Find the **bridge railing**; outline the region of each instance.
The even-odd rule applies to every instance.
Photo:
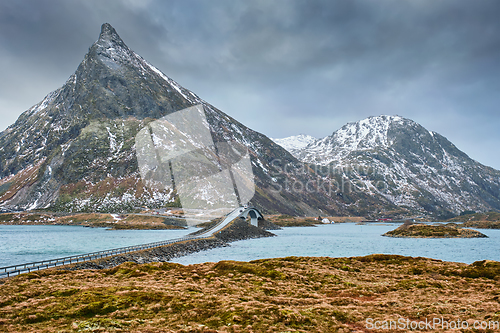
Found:
[[[80,255],[69,256],[65,257],[47,260],[33,262],[9,266],[4,267],[0,267],[0,278],[14,276],[23,273],[41,270],[48,268],[93,260],[120,254],[148,249],[183,241],[193,239],[199,237],[185,236],[184,237],[163,241],[156,242],[133,246],[124,247],[94,252]]]
[[[234,213],[238,210],[242,209],[240,208],[237,209],[225,215],[223,219],[222,219],[218,222],[212,226],[208,229],[195,236],[198,237],[203,237],[201,236],[210,233],[210,235],[212,235],[212,231],[220,226],[220,225],[229,223],[232,219],[229,221],[226,220]]]
[[[170,244],[198,238],[207,238],[212,236],[212,231],[219,227],[223,223],[227,224],[228,223],[227,219],[238,210],[241,210],[241,207],[225,215],[225,218],[220,221],[213,226],[198,235],[186,236],[179,238],[133,246],[124,247],[71,256],[53,259],[2,267],[0,267],[0,278],[11,277],[23,273],[42,270],[47,268],[60,266],[103,258],[119,254],[138,251],[162,246]]]

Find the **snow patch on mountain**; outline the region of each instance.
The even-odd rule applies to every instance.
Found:
[[[271,138],[271,140],[282,147],[286,150],[290,152],[294,156],[308,145],[317,140],[315,137],[308,135],[300,134],[300,135],[283,138],[280,139],[276,138]]]
[[[346,157],[354,151],[364,151],[390,147],[389,146],[393,143],[389,141],[388,132],[390,125],[396,123],[401,123],[405,119],[399,116],[393,116],[381,115],[383,116],[372,117],[353,123],[348,123],[330,136],[320,139],[301,149],[296,156],[301,160],[310,163],[315,163],[321,165],[326,165],[340,161]]]

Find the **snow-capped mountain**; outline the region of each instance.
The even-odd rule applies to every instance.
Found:
[[[288,151],[293,155],[297,157],[297,154],[303,150],[307,145],[317,140],[317,139],[309,135],[300,134],[300,135],[283,138],[280,139],[274,138],[272,140],[279,145]]]
[[[144,184],[138,165],[135,140],[138,133],[155,122],[178,111],[195,106],[202,108],[213,143],[227,143],[247,147],[254,176],[255,194],[250,203],[269,213],[279,212],[294,215],[354,215],[375,216],[379,215],[406,216],[416,213],[427,213],[444,216],[466,210],[500,210],[500,172],[475,162],[439,134],[428,131],[413,121],[399,117],[381,116],[346,125],[328,137],[318,140],[305,136],[275,142],[245,126],[183,87],[128,48],[110,24],[104,24],[98,39],[89,49],[82,62],[62,87],[50,93],[40,102],[22,114],[16,122],[0,134],[0,208],[25,210],[45,208],[58,211],[85,211],[108,212],[130,211],[137,207],[155,207],[180,206],[175,187],[152,189]],[[281,144],[295,155],[298,159],[284,149]]]
[[[153,190],[143,184],[138,168],[136,155],[135,138],[138,132],[152,122],[174,112],[196,105],[202,106],[214,142],[235,142],[248,148],[255,177],[256,193],[250,203],[268,212],[280,212],[292,214],[315,214],[324,211],[343,211],[333,199],[300,192],[280,191],[284,182],[299,181],[305,183],[313,176],[304,174],[280,173],[285,164],[289,170],[300,169],[301,163],[286,151],[265,136],[248,128],[181,86],[127,47],[111,25],[104,24],[98,39],[91,47],[76,71],[61,88],[49,94],[39,103],[22,114],[16,122],[0,134],[0,207],[11,209],[28,209],[45,208],[62,211],[126,211],[138,207],[162,207],[179,204],[175,189]]]
[[[348,174],[358,190],[369,194],[380,195],[396,205],[420,211],[434,212],[444,215],[469,210],[483,211],[500,208],[500,171],[485,166],[471,159],[441,135],[427,130],[414,121],[397,116],[378,116],[347,124],[329,136],[318,140],[303,148],[296,156],[304,162],[328,167],[340,174]]]
[[[326,137],[315,142],[308,147],[304,147],[297,156],[302,160],[321,165],[326,165],[334,162],[340,165],[345,158],[355,151],[364,151],[389,147],[391,143],[388,135],[389,127],[393,124],[398,122],[401,123],[406,120],[398,116],[380,116],[376,117],[371,117],[354,123],[350,123],[345,125],[330,136]],[[410,120],[411,125],[415,125]]]

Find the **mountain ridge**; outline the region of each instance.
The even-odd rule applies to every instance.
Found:
[[[174,187],[154,190],[145,186],[138,169],[135,141],[137,133],[152,122],[177,111],[197,105],[203,109],[213,141],[239,144],[248,148],[256,186],[255,195],[250,203],[266,213],[282,213],[292,215],[354,215],[371,217],[384,216],[402,217],[423,214],[446,217],[467,210],[500,210],[500,184],[498,171],[481,165],[472,160],[441,135],[428,131],[413,121],[397,116],[380,116],[345,125],[330,136],[313,141],[306,137],[295,154],[298,158],[264,135],[252,130],[180,85],[129,48],[110,24],[103,24],[98,40],[91,46],[76,70],[64,84],[22,114],[15,123],[0,133],[0,208],[19,210],[44,209],[67,212],[124,212],[147,208],[179,207],[180,203]]]
[[[298,151],[294,151],[294,155],[303,162],[337,169],[350,168],[354,170],[352,174],[355,180],[365,183],[375,180],[388,184],[387,192],[383,193],[374,186],[366,185],[364,192],[376,191],[394,204],[429,211],[435,210],[432,206],[457,214],[468,209],[483,211],[491,209],[500,210],[500,171],[479,163],[460,150],[442,135],[428,130],[412,120],[397,116],[381,115],[346,124],[329,136],[316,140]]]

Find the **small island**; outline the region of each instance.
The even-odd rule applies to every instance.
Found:
[[[385,233],[383,236],[394,237],[417,238],[486,238],[489,237],[475,230],[461,228],[457,224],[451,223],[443,225],[414,224],[408,221],[396,229]]]

